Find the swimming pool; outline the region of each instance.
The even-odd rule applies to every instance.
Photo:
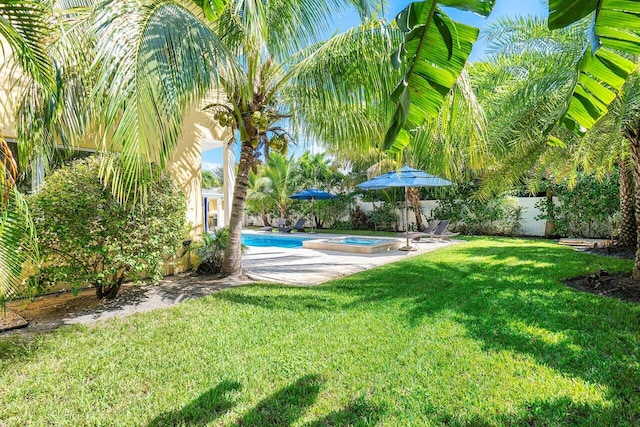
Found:
[[[309,237],[293,235],[289,235],[285,236],[281,235],[242,234],[242,243],[247,246],[260,247],[267,247],[294,248],[298,248],[303,246],[302,242],[308,240],[316,239],[318,237]]]
[[[325,250],[366,254],[371,254],[388,251],[395,249],[399,249],[402,245],[402,240],[391,238],[372,238],[347,236],[345,237],[337,237],[326,239],[307,240],[302,243],[303,247],[311,249]]]

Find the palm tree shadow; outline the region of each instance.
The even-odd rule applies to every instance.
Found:
[[[215,387],[210,389],[188,404],[179,410],[161,414],[149,423],[149,427],[170,426],[195,426],[202,425],[218,418],[230,410],[235,404],[231,399],[234,392],[239,391],[242,387],[240,383],[235,381],[223,381]]]
[[[246,413],[237,423],[238,426],[289,426],[301,416],[306,408],[312,405],[316,400],[322,384],[321,378],[317,375],[307,375],[300,378],[294,383],[277,391],[257,404],[255,408]]]
[[[334,411],[322,418],[314,421],[305,425],[305,427],[342,426],[364,426],[377,425],[385,412],[384,408],[377,407],[368,402],[361,396],[339,411]]]

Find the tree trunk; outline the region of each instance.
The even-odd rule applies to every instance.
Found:
[[[421,193],[420,188],[414,187],[408,187],[408,193],[409,199],[413,207],[416,221],[416,227],[418,231],[422,231],[425,227],[422,218],[420,203],[420,197]]]
[[[619,161],[620,212],[621,210],[619,245],[626,247],[635,247],[637,239],[636,233],[635,208],[633,176],[633,171],[629,169],[624,161]]]
[[[124,273],[122,276],[114,280],[116,281],[109,286],[96,284],[96,297],[99,301],[103,298],[110,300],[114,299],[117,295],[119,291],[124,280]]]
[[[271,224],[268,217],[265,212],[263,208],[261,211],[261,216],[263,223],[264,226],[270,226]]]
[[[239,166],[235,183],[231,213],[229,221],[229,227],[228,240],[224,255],[224,260],[222,265],[221,274],[223,277],[232,276],[239,276],[242,272],[241,255],[241,236],[244,211],[250,171],[254,161],[254,150],[250,140],[246,142],[242,142]]]
[[[625,134],[630,143],[633,166],[634,178],[636,183],[640,183],[640,134],[634,129],[625,128]],[[636,252],[634,266],[632,274],[632,278],[636,281],[640,281],[640,242],[637,241],[636,248]],[[637,229],[640,224],[640,207],[636,203],[635,210],[636,232],[637,239],[640,239],[640,230]],[[635,196],[636,200],[640,200],[640,185],[635,185]]]
[[[547,205],[546,203],[547,210],[546,214],[548,219],[546,220],[545,227],[545,238],[552,238],[555,230],[555,225],[553,221],[554,208],[553,201],[553,195],[550,189],[547,189],[546,192]]]

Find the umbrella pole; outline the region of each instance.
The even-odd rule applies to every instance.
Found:
[[[414,251],[417,249],[416,248],[410,245],[409,242],[409,225],[408,202],[408,188],[406,185],[404,189],[405,191],[405,218],[406,240],[406,246],[399,248],[399,250],[404,251]]]
[[[312,204],[312,219],[311,217],[312,225],[312,229],[311,233],[315,233],[315,197],[313,197],[311,198]]]

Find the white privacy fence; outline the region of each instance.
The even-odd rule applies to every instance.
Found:
[[[537,220],[535,217],[541,214],[540,210],[535,207],[536,203],[546,198],[544,197],[513,197],[516,206],[522,207],[522,226],[519,234],[530,236],[544,236],[545,232],[546,220]],[[423,218],[427,220],[433,217],[432,211],[437,207],[438,200],[422,200],[421,203]],[[398,217],[399,229],[405,229],[404,218],[404,210],[401,208],[396,211]],[[374,208],[372,202],[360,202],[359,205],[364,212],[371,212]],[[409,217],[409,224],[415,226],[415,216],[410,208]],[[379,201],[374,204],[379,207]]]
[[[536,217],[542,213],[534,206],[540,201],[546,199],[543,197],[513,197],[516,206],[522,207],[522,226],[520,230],[520,234],[528,236],[544,236],[546,223],[546,220],[537,220]],[[432,212],[437,206],[438,200],[422,200],[421,204],[423,219],[428,220],[433,217]],[[253,216],[247,216],[245,219],[245,225],[262,225],[261,219]],[[397,211],[399,229],[404,230],[404,214],[403,205]],[[374,208],[372,202],[360,202],[356,204],[365,212],[371,212]],[[412,210],[409,211],[409,224],[415,226],[415,218]],[[348,214],[343,219],[344,220],[349,220]],[[375,205],[379,206],[381,202],[376,202]],[[351,208],[355,208],[354,204]]]

